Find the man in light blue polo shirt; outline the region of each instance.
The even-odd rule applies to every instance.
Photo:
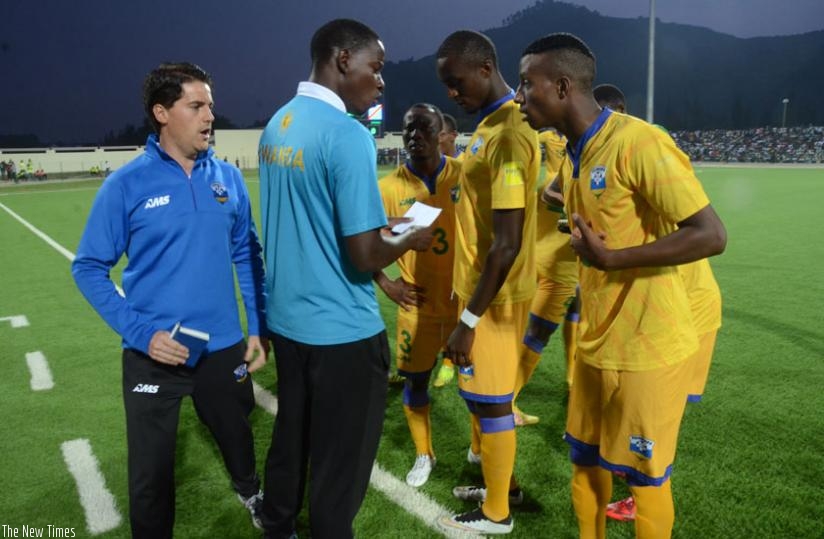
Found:
[[[277,366],[279,410],[267,459],[263,519],[267,537],[291,537],[303,499],[308,465],[313,476],[309,489],[311,537],[352,537],[352,523],[365,494],[378,445],[384,414],[389,354],[385,331],[371,281],[372,275],[410,249],[427,250],[433,238],[430,229],[419,229],[388,240],[383,232],[387,224],[377,184],[375,143],[368,131],[346,111],[361,114],[381,96],[384,84],[380,74],[384,61],[384,48],[375,31],[357,21],[342,19],[329,22],[314,34],[311,45],[312,71],[308,81],[299,83],[297,95],[274,115],[262,134],[259,150],[262,225],[267,276],[267,324],[272,334]]]

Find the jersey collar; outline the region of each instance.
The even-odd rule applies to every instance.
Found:
[[[437,178],[443,169],[446,163],[446,156],[441,155],[440,163],[432,176],[426,176],[415,170],[410,161],[406,161],[405,166],[411,173],[423,181],[429,191],[430,195],[435,194]]]
[[[507,102],[513,100],[515,95],[514,91],[510,89],[508,93],[491,104],[485,107],[480,111],[479,116],[479,122],[484,120],[488,116],[494,112]]]
[[[605,106],[596,119],[587,129],[574,147],[567,141],[566,150],[573,164],[573,178],[578,178],[579,174],[580,161],[583,150],[586,144],[602,127],[612,113],[612,110]]]

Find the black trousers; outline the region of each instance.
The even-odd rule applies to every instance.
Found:
[[[247,346],[241,341],[231,347],[205,355],[194,369],[164,365],[135,350],[123,350],[123,392],[127,423],[128,471],[131,528],[133,538],[172,538],[175,512],[175,487],[174,472],[177,431],[181,401],[184,396],[190,395],[199,418],[207,427],[217,442],[235,490],[242,495],[248,497],[258,492],[260,483],[256,474],[253,437],[248,417],[254,406],[251,378],[246,372],[243,357]]]
[[[370,338],[346,344],[326,346],[308,345],[274,334],[273,341],[278,377],[278,411],[266,464],[263,519],[266,538],[288,538],[295,529],[296,518],[301,509],[309,468],[309,495],[311,536],[315,539],[344,539],[353,536],[352,524],[365,495],[382,430],[386,401],[389,352],[386,333],[382,332]]]

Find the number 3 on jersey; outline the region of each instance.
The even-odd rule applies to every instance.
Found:
[[[432,250],[436,255],[441,255],[446,254],[449,250],[449,245],[446,239],[446,231],[442,228],[438,227],[433,231],[435,245],[433,245]]]
[[[411,340],[412,336],[408,331],[404,329],[401,332],[402,341],[398,343],[398,348],[401,352],[400,357],[401,361],[406,362],[412,361],[410,355],[412,348]]]

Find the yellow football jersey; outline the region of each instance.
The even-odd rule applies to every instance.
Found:
[[[525,218],[521,249],[505,281],[492,303],[497,304],[522,302],[532,298],[536,284],[534,249],[535,241],[536,186],[540,164],[537,134],[525,121],[514,101],[510,98],[482,119],[471,138],[463,161],[457,217],[454,289],[460,298],[468,302],[477,286],[486,259],[494,238],[493,210],[525,208]]]
[[[673,232],[676,224],[707,206],[709,201],[693,171],[688,158],[664,132],[639,119],[605,109],[577,144],[573,154],[562,164],[559,180],[563,188],[566,213],[578,213],[598,233],[604,233],[607,247],[615,249],[651,243]],[[582,306],[579,329],[578,358],[598,368],[637,371],[678,363],[694,353],[698,344],[684,283],[676,266],[641,268],[604,272],[582,263],[579,268]]]
[[[566,148],[567,140],[565,136],[558,132],[552,129],[548,129],[539,133],[539,142],[543,149],[546,174],[546,181],[551,181],[556,176],[562,162],[566,156]]]
[[[537,186],[536,195],[537,210],[536,215],[536,270],[539,275],[561,283],[576,283],[578,278],[576,261],[577,257],[570,245],[570,236],[558,230],[558,220],[564,214],[561,208],[546,204],[540,200],[540,195],[546,185],[555,178],[566,155],[566,137],[554,130],[539,132],[539,142],[544,149],[544,167]]]
[[[404,280],[425,288],[426,302],[419,308],[412,308],[411,313],[435,321],[455,321],[457,305],[452,296],[452,278],[455,250],[455,201],[458,195],[461,166],[454,158],[443,157],[441,168],[436,174],[434,184],[434,194],[430,192],[423,178],[405,163],[378,182],[386,214],[390,216],[402,216],[416,200],[443,210],[435,223],[434,241],[429,250],[423,252],[407,251],[397,262]]]
[[[699,335],[716,330],[721,326],[721,296],[719,287],[713,273],[708,259],[702,259],[689,264],[678,266],[679,271],[683,279],[689,300],[693,316],[693,320],[697,334]]]

